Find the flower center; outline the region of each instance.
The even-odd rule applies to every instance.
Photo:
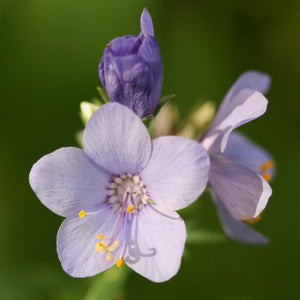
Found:
[[[114,207],[118,208],[125,205],[128,213],[136,212],[142,208],[151,201],[148,195],[143,182],[138,175],[124,174],[124,175],[113,177],[111,183],[108,188],[108,203],[114,203]]]
[[[122,267],[125,263],[123,258],[127,245],[127,236],[131,221],[134,215],[146,205],[154,203],[149,197],[144,184],[138,175],[126,174],[122,174],[124,175],[112,177],[107,190],[106,200],[107,205],[99,210],[88,212],[90,211],[80,210],[77,215],[82,219],[89,215],[101,213],[112,208],[119,212],[115,228],[111,228],[108,232],[99,233],[96,237],[98,240],[95,245],[95,250],[105,254],[106,259],[110,261],[115,260],[116,253],[118,253],[119,257],[115,262],[118,267]]]

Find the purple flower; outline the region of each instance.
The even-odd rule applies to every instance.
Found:
[[[157,107],[160,97],[163,78],[163,66],[159,47],[154,36],[154,31],[151,17],[146,7],[142,13],[140,22],[141,32],[138,36],[132,35],[128,35],[116,38],[107,44],[102,58],[99,65],[99,75],[102,83],[106,90],[111,101],[120,103],[128,107],[141,117],[152,115]]]
[[[210,128],[201,141],[205,149],[210,152],[210,159],[211,165],[209,177],[209,187],[218,211],[224,231],[231,237],[240,241],[248,243],[266,243],[268,239],[246,225],[243,221],[249,221],[250,223],[258,219],[261,213],[265,207],[272,192],[268,182],[271,178],[274,172],[274,162],[267,152],[252,143],[242,135],[237,133],[231,133],[235,128],[260,116],[266,111],[267,105],[267,99],[261,94],[267,92],[270,82],[269,77],[265,74],[254,71],[250,71],[242,74],[228,92],[223,101]]]
[[[109,268],[115,264],[120,267],[125,263],[139,274],[155,282],[166,281],[178,272],[186,238],[186,229],[183,221],[175,211],[185,207],[198,198],[207,184],[209,168],[209,159],[206,152],[199,143],[182,137],[168,136],[158,138],[152,141],[146,128],[138,116],[127,108],[117,103],[109,103],[98,109],[91,117],[86,126],[83,136],[83,149],[71,147],[59,149],[41,158],[33,167],[30,173],[30,185],[44,205],[57,214],[66,217],[58,232],[57,239],[57,252],[63,268],[70,275],[76,277],[92,276]]]

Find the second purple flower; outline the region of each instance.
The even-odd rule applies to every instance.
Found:
[[[267,204],[268,200],[272,193],[272,190],[268,183],[274,172],[274,163],[268,153],[251,143],[242,135],[232,131],[238,127],[250,121],[255,119],[265,113],[268,101],[263,95],[268,89],[270,82],[269,77],[265,74],[254,71],[248,71],[241,75],[225,96],[210,128],[204,136],[201,141],[202,146],[210,153],[210,159],[211,165],[208,184],[213,198],[216,204],[224,231],[231,237],[242,242],[249,243],[267,243],[268,239],[246,225],[243,221],[247,221],[251,223],[259,219],[261,213]]]

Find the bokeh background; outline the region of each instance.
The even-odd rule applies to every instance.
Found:
[[[97,293],[90,292],[101,284],[102,277],[74,279],[63,272],[56,254],[56,233],[62,219],[49,211],[38,200],[28,184],[28,176],[31,166],[42,156],[62,146],[76,146],[75,132],[83,127],[79,117],[79,103],[97,96],[96,86],[100,85],[97,70],[105,45],[116,36],[139,33],[139,19],[143,8],[147,7],[152,15],[156,37],[160,46],[164,63],[163,95],[175,93],[176,97],[173,101],[178,104],[183,117],[189,112],[197,99],[209,99],[219,104],[226,91],[244,70],[255,69],[271,74],[272,86],[267,96],[269,103],[268,112],[256,121],[242,127],[242,131],[271,152],[276,159],[278,170],[273,186],[273,194],[262,219],[255,227],[272,240],[267,246],[244,245],[227,239],[219,243],[189,244],[179,274],[166,283],[154,284],[133,272],[118,293],[116,284],[108,294],[117,299],[293,299],[299,297],[299,215],[300,211],[299,192],[299,145],[300,1],[253,0],[249,1],[229,0],[225,1],[129,0],[125,1],[79,0],[0,0],[0,172],[0,299],[97,299]],[[192,215],[200,228],[222,231],[209,196],[205,195],[193,207]],[[110,299],[104,292],[98,299]],[[111,277],[103,278],[109,282]]]

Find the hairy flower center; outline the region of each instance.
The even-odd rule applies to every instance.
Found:
[[[114,207],[117,208],[125,205],[128,213],[131,213],[144,207],[150,200],[146,190],[144,184],[138,175],[125,174],[120,176],[112,178],[113,180],[108,188],[108,203],[114,203]]]

